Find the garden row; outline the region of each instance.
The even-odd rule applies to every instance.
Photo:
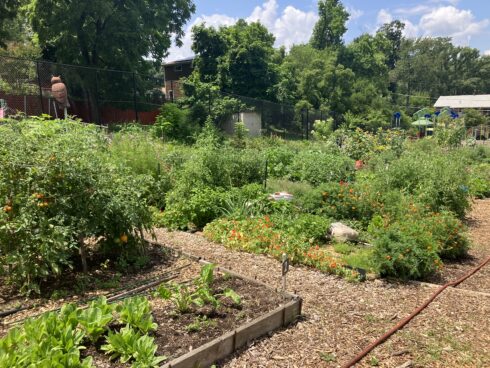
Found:
[[[174,229],[203,229],[206,236],[236,249],[278,256],[284,252],[295,262],[356,279],[358,267],[383,275],[407,278],[423,278],[442,267],[443,259],[463,257],[469,245],[462,222],[474,196],[490,196],[490,150],[486,147],[457,146],[450,130],[436,137],[411,142],[402,131],[380,131],[376,134],[340,129],[333,132],[316,123],[315,141],[304,142],[286,141],[276,138],[247,139],[242,125],[231,139],[223,137],[208,123],[193,140],[193,144],[161,141],[157,128],[147,130],[135,125],[109,135],[92,126],[73,121],[50,121],[39,118],[0,124],[0,167],[0,200],[4,202],[0,215],[0,268],[10,282],[22,286],[24,292],[35,291],[68,268],[95,269],[102,260],[125,265],[128,270],[141,267],[146,261],[142,234],[156,225]],[[331,243],[325,236],[333,221],[341,221],[361,232],[360,244]],[[294,195],[293,202],[274,202],[269,199],[269,193],[286,190]]]
[[[64,304],[60,310],[45,313],[38,317],[27,319],[21,324],[11,329],[0,341],[0,367],[90,367],[101,364],[105,366],[121,366],[116,363],[131,363],[131,367],[156,367],[168,357],[157,353],[161,352],[176,357],[186,347],[181,335],[197,333],[204,329],[210,329],[220,323],[228,326],[229,322],[226,318],[240,321],[251,312],[242,310],[242,299],[233,289],[225,286],[233,283],[231,276],[227,278],[223,276],[216,278],[214,274],[214,265],[208,264],[201,268],[199,276],[189,283],[169,283],[158,286],[151,297],[137,296],[125,299],[121,302],[110,304],[104,296],[91,302],[85,308],[70,304]],[[160,325],[154,321],[153,314],[157,314]]]

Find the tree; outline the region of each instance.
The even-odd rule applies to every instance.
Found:
[[[310,43],[316,49],[322,50],[328,47],[339,47],[343,43],[342,38],[346,31],[346,23],[349,17],[349,15],[342,4],[339,0],[320,0],[318,3],[318,7],[319,19],[314,28]]]
[[[21,0],[2,0],[0,3],[0,47],[6,47],[6,42],[10,40],[14,36],[11,31],[11,21],[15,19],[19,8],[22,2]]]
[[[256,98],[275,99],[272,87],[277,83],[278,75],[276,55],[281,52],[274,49],[275,37],[260,23],[249,23],[240,19],[234,26],[221,27],[217,30],[203,25],[193,27],[193,50],[196,54],[195,70],[201,81],[215,84],[223,91]]]
[[[333,111],[337,114],[342,114],[350,108],[350,98],[354,75],[351,69],[347,68],[338,62],[337,53],[326,50],[318,50],[309,45],[298,45],[292,47],[290,53],[285,59],[281,68],[281,74],[290,76],[286,84],[282,80],[278,87],[281,92],[287,86],[291,86],[293,80],[296,87],[291,87],[291,93],[300,102],[300,105],[309,106],[316,109],[323,109],[329,111]]]
[[[202,81],[211,82],[216,79],[218,72],[218,66],[221,57],[225,55],[227,51],[227,45],[224,33],[212,27],[208,27],[204,24],[200,24],[193,27],[192,32],[192,49],[197,56],[194,61],[194,68],[198,70]]]
[[[384,44],[384,50],[386,57],[386,64],[390,70],[395,68],[397,62],[400,58],[400,54],[403,37],[403,31],[405,27],[404,23],[398,20],[396,20],[385,24],[377,31],[376,36],[378,38],[386,41]]]
[[[59,62],[97,67],[146,72],[153,62],[159,63],[168,53],[173,34],[178,45],[184,33],[182,28],[195,10],[192,0],[137,0],[131,1],[109,0],[75,1],[71,0],[32,0],[29,9],[33,30],[37,33],[40,45],[43,49],[45,57]]]

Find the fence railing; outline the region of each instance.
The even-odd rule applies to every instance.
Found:
[[[157,78],[136,73],[114,70],[110,70],[55,63],[44,61],[34,61],[0,56],[0,103],[4,105],[4,113],[20,112],[29,115],[47,114],[55,117],[63,114],[56,105],[51,95],[51,76],[60,76],[67,87],[70,105],[68,113],[79,117],[83,120],[103,124],[109,124],[118,122],[137,121],[144,123],[150,123],[154,121],[160,107],[164,102],[164,94],[162,90],[164,83],[163,78]]]
[[[51,76],[59,76],[67,87],[70,106],[67,114],[80,117],[83,121],[106,125],[136,121],[145,124],[153,124],[165,99],[165,82],[163,78],[124,71],[103,69],[41,61],[36,61],[0,56],[0,113],[7,115],[22,113],[28,116],[46,114],[54,117],[63,116],[63,113],[55,103],[51,94]],[[262,134],[275,135],[292,139],[308,139],[315,120],[327,118],[325,112],[309,109],[297,110],[294,106],[220,92],[213,95],[212,98],[232,97],[242,102],[243,111],[234,111],[228,119],[230,127],[236,121],[244,121]]]

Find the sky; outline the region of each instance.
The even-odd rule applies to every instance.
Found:
[[[342,2],[351,15],[347,25],[348,30],[344,38],[347,44],[362,33],[374,33],[382,24],[398,19],[405,23],[405,37],[439,36],[452,37],[454,44],[478,48],[483,53],[490,55],[490,0],[484,0],[356,0],[343,0]],[[194,0],[197,10],[185,27],[184,45],[180,48],[173,46],[169,51],[168,61],[176,60],[192,56],[191,45],[191,28],[196,24],[204,22],[209,26],[231,25],[241,18],[251,21],[259,21],[269,29],[276,38],[276,46],[285,46],[288,50],[292,45],[308,42],[317,19],[317,0]]]

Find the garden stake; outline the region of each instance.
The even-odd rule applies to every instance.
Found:
[[[288,273],[289,269],[289,262],[288,257],[286,253],[283,253],[282,256],[282,287],[284,294],[286,291],[286,274]]]

